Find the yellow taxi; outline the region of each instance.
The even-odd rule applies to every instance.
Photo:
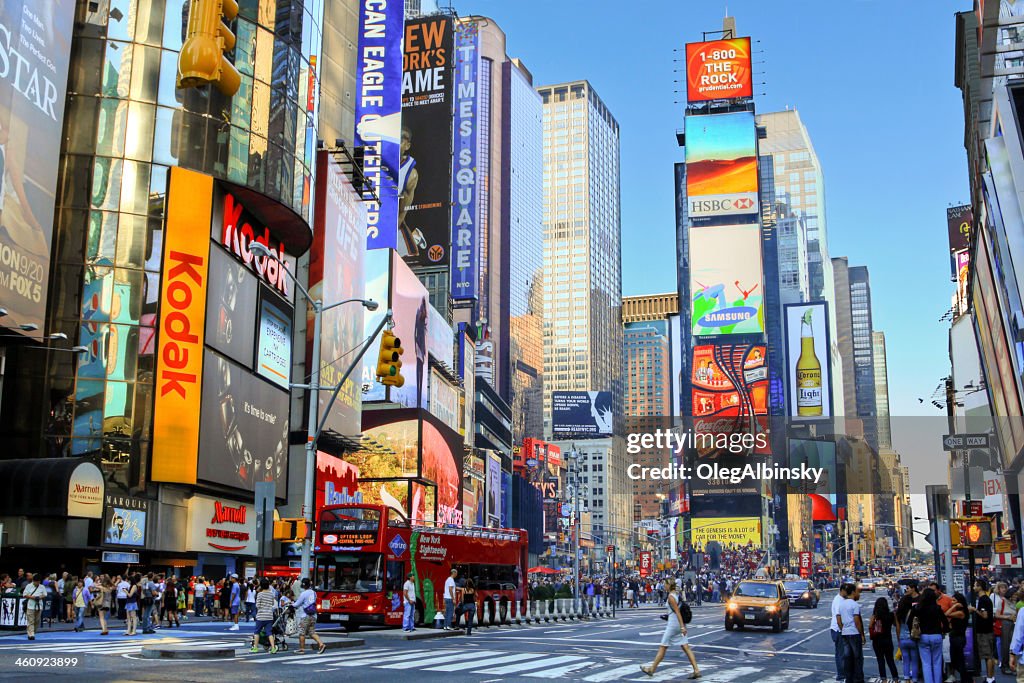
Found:
[[[734,628],[742,629],[748,626],[770,626],[774,632],[779,632],[789,627],[790,617],[790,603],[784,583],[780,581],[754,580],[740,581],[726,606],[725,619],[725,629],[730,631]]]

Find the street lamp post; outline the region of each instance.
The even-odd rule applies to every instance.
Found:
[[[323,420],[319,420],[319,405],[322,317],[325,312],[345,304],[358,302],[371,312],[379,308],[375,301],[356,298],[348,299],[324,306],[322,301],[313,298],[281,259],[274,254],[262,243],[253,241],[249,245],[250,251],[255,255],[276,260],[314,310],[314,328],[310,380],[310,384],[289,384],[293,388],[308,389],[310,396],[307,432],[303,512],[303,517],[306,521],[307,532],[303,541],[301,560],[300,578],[309,578],[311,574],[312,530],[315,517],[315,489],[316,443],[326,423],[327,418],[340,389],[378,334],[391,319],[390,308],[375,332],[367,340],[333,389],[333,394],[325,412]]]

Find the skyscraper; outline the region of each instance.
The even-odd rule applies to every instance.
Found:
[[[838,355],[847,360],[841,367],[842,378],[840,382],[834,381],[834,394],[836,402],[836,415],[843,415],[838,406],[838,401],[841,396],[843,403],[849,410],[849,416],[854,417],[856,413],[856,395],[853,356],[853,343],[852,316],[850,298],[850,276],[847,256],[832,258],[835,297],[833,309],[837,334],[833,337],[836,341]]]
[[[873,331],[872,336],[875,392],[877,417],[878,441],[880,449],[892,449],[892,438],[889,407],[886,348],[885,333],[880,331]]]
[[[866,266],[849,267],[849,275],[852,333],[853,358],[856,406],[856,416],[864,420],[864,437],[868,444],[877,451],[879,445],[878,438],[874,360],[874,348],[872,336],[872,321],[869,273]]]
[[[623,411],[620,227],[619,124],[588,81],[576,81],[537,88],[544,105],[544,270],[547,279],[544,288],[544,416],[546,433],[551,434],[552,391],[611,391],[614,415],[620,422]],[[618,436],[590,453],[590,466],[602,468],[602,486],[589,488],[594,533],[609,542],[625,544],[632,531],[632,485],[626,474],[624,441]]]
[[[678,313],[678,294],[623,297],[624,351],[626,386],[625,414],[630,418],[650,418],[673,415],[673,403],[672,362],[669,317]],[[668,482],[644,479],[633,481],[634,520],[652,520],[661,514],[661,502],[668,499]],[[664,467],[670,464],[671,452],[665,449],[649,449],[636,454],[632,460],[644,467]],[[660,423],[652,419],[651,424]]]
[[[591,390],[611,391],[618,403],[615,415],[622,415],[622,360],[619,165],[619,125],[587,80],[538,88],[544,104],[544,272],[549,276],[544,291],[545,329],[545,429],[550,430],[552,391]]]
[[[509,246],[509,352],[510,394],[508,400],[512,407],[514,443],[519,444],[526,437],[541,438],[544,434],[543,392],[544,378],[543,299],[544,231],[541,199],[543,195],[542,167],[543,161],[543,111],[541,99],[534,89],[532,76],[519,59],[512,59],[504,64],[504,80],[507,93],[505,122],[509,129],[504,141],[509,184],[507,217]]]

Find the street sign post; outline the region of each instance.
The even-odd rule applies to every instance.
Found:
[[[968,448],[989,448],[989,436],[986,432],[976,434],[960,434],[944,435],[942,439],[943,451],[953,451]]]

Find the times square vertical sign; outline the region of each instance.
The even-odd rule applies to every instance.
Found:
[[[364,148],[363,171],[377,196],[367,203],[367,249],[395,248],[397,244],[398,193],[398,174],[400,150],[402,69],[403,58],[402,41],[404,22],[404,5],[400,2],[387,2],[383,0],[361,0],[356,79],[357,86],[355,146]]]
[[[479,28],[475,21],[459,24],[455,39],[456,65],[455,78],[454,149],[452,181],[451,264],[451,296],[453,300],[471,300],[478,298],[479,266],[479,222],[480,212],[478,183],[479,179],[479,101],[480,51]]]

